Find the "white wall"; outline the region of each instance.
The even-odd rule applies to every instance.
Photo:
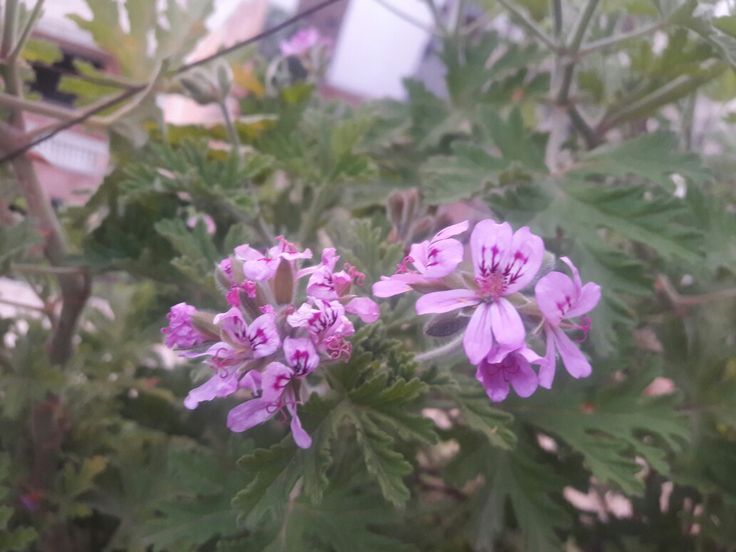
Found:
[[[329,84],[337,88],[366,97],[390,97],[400,99],[405,97],[401,79],[414,74],[424,52],[430,37],[429,33],[402,19],[374,0],[350,0],[343,22],[327,77]],[[432,15],[422,0],[384,0],[426,27],[432,27]]]

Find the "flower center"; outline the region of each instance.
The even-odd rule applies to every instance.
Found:
[[[481,295],[495,299],[497,299],[502,296],[506,288],[506,280],[502,272],[491,272],[486,275],[476,278],[476,282],[479,288]]]

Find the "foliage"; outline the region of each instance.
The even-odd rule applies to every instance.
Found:
[[[117,60],[121,74],[114,78],[83,62],[60,85],[87,105],[130,83],[152,84],[111,122],[129,141],[113,138],[111,171],[85,205],[57,210],[70,245],[62,260],[44,257],[50,229],[33,218],[19,170],[0,202],[0,272],[37,296],[41,306],[3,310],[16,298],[0,296],[0,355],[0,551],[423,550],[728,550],[736,540],[730,520],[736,516],[736,274],[733,115],[722,109],[707,121],[727,131],[702,131],[703,111],[736,94],[734,16],[713,16],[714,2],[560,2],[559,22],[544,2],[460,2],[464,17],[442,17],[430,48],[445,77],[441,87],[407,79],[407,101],[377,100],[354,106],[319,95],[319,75],[283,70],[257,48],[195,75],[175,73],[201,34],[211,2],[88,1],[91,19],[71,18]],[[553,390],[492,404],[458,354],[421,355],[442,350],[455,336],[429,337],[406,296],[383,301],[380,324],[358,328],[350,361],[333,364],[308,382],[312,393],[299,410],[313,446],[299,450],[279,417],[244,434],[230,434],[222,422],[235,397],[187,411],[181,401],[201,371],[163,350],[160,333],[168,306],[183,301],[214,310],[223,308],[221,283],[210,277],[214,266],[242,242],[262,247],[279,233],[313,250],[335,246],[366,275],[365,288],[396,268],[412,244],[452,221],[490,217],[530,226],[557,257],[571,256],[586,279],[600,283],[604,296],[583,349],[593,365],[593,376],[575,381],[559,369]],[[52,364],[47,353],[51,334],[61,322],[56,276],[81,270],[93,275],[92,295],[74,337],[76,353],[63,367]],[[224,94],[234,86],[239,115],[212,127],[163,125],[154,105],[159,93],[188,94],[201,103],[224,105]],[[23,68],[57,61],[61,51],[36,37],[22,48]],[[667,39],[652,48],[654,31]]]

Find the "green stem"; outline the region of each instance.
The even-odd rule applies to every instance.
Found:
[[[2,40],[0,43],[0,57],[7,59],[8,55],[12,49],[13,43],[14,43],[18,20],[18,0],[6,0],[4,16],[4,20]]]
[[[37,0],[36,4],[31,12],[22,32],[13,49],[8,56],[9,59],[16,60],[24,47],[27,40],[34,26],[41,14],[41,10],[45,0]]]
[[[464,333],[461,333],[447,343],[438,347],[419,354],[415,355],[414,360],[419,363],[426,363],[450,355],[459,350],[463,343]]]
[[[559,42],[562,33],[563,25],[563,16],[561,0],[552,0],[551,5],[552,3],[551,9],[553,18],[554,28],[554,35],[557,42]]]

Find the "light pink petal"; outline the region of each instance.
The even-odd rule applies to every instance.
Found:
[[[493,347],[489,352],[485,360],[488,364],[497,364],[501,362],[508,354],[512,353],[518,349],[514,346],[511,347],[502,345],[498,343],[494,343]]]
[[[413,244],[410,249],[409,256],[413,260],[412,262],[418,272],[422,274],[426,273],[430,246],[429,241],[425,241]]]
[[[286,407],[291,416],[291,422],[290,427],[294,440],[298,447],[305,449],[311,447],[312,440],[308,433],[303,428],[297,412],[296,406],[292,399],[286,403]]]
[[[328,300],[337,298],[337,295],[332,271],[327,266],[322,266],[313,273],[308,280],[307,289],[307,294],[312,297]]]
[[[428,278],[441,278],[453,272],[462,261],[464,252],[462,244],[458,240],[452,239],[447,239],[430,245],[428,254],[430,255],[426,262],[423,274]],[[423,271],[417,267],[420,272]]]
[[[556,367],[556,349],[554,337],[547,325],[545,325],[546,347],[545,355],[541,361],[538,375],[539,383],[544,388],[549,389],[551,388],[555,373]]]
[[[600,300],[601,296],[601,289],[599,285],[591,282],[589,282],[582,287],[580,295],[571,309],[566,313],[566,317],[569,318],[580,316],[589,312],[595,308]]]
[[[372,292],[374,296],[382,298],[390,297],[413,290],[411,286],[403,282],[393,279],[394,278],[384,276],[380,281],[373,284],[372,288]]]
[[[260,392],[262,385],[262,376],[260,372],[256,370],[250,370],[241,378],[237,386],[242,389],[247,389],[254,394],[256,394]]]
[[[231,373],[225,374],[217,373],[204,383],[189,392],[184,401],[184,406],[188,409],[195,409],[200,402],[209,401],[214,399],[228,396],[234,393],[238,388],[238,374],[234,369]]]
[[[447,227],[441,230],[435,235],[431,241],[435,242],[446,239],[464,232],[468,229],[469,223],[467,220]]]
[[[288,363],[297,375],[302,376],[312,372],[319,365],[319,357],[310,338],[298,338],[286,337],[283,345],[284,354]]]
[[[498,366],[489,364],[484,361],[478,366],[476,373],[476,379],[484,386],[487,396],[494,402],[500,402],[506,399],[509,393],[509,384],[504,377],[503,372]]]
[[[257,260],[263,258],[264,254],[256,249],[251,247],[247,244],[242,245],[238,246],[234,249],[235,256],[239,259],[244,261]]]
[[[575,343],[559,328],[554,328],[553,331],[556,345],[564,365],[569,374],[575,378],[581,378],[589,376],[592,371],[591,365]]]
[[[263,258],[255,260],[248,260],[243,263],[243,272],[247,278],[256,281],[270,280],[275,276],[280,260],[279,258]]]
[[[582,286],[582,284],[578,269],[568,257],[564,256],[559,259],[566,264],[570,270],[573,276],[573,280],[576,288],[579,292]]]
[[[506,289],[506,294],[511,294],[524,288],[534,279],[541,265],[544,255],[544,244],[542,239],[531,232],[527,226],[521,228],[514,233],[509,254],[506,259],[506,270],[509,275],[509,282]]]
[[[268,401],[261,399],[252,399],[235,407],[228,412],[227,419],[227,427],[234,432],[242,432],[252,428],[263,423],[274,416],[278,409],[273,407]]]
[[[470,362],[475,365],[479,363],[487,356],[493,345],[493,335],[491,329],[491,307],[486,303],[481,303],[475,310],[465,331],[463,342],[465,352]]]
[[[523,344],[526,334],[522,320],[516,308],[505,298],[500,298],[491,304],[490,313],[491,322],[494,336],[500,345],[508,347],[518,348]]]
[[[443,313],[478,304],[480,301],[475,291],[464,289],[456,289],[454,290],[442,291],[429,293],[419,298],[416,304],[416,312],[420,315],[434,313]]]
[[[269,313],[260,316],[253,321],[248,329],[248,339],[250,343],[251,349],[255,358],[260,358],[271,355],[277,351],[281,343],[274,315]]]
[[[536,352],[529,348],[524,346],[517,350],[517,354],[521,355],[527,362],[532,363],[540,363],[543,359]]]
[[[364,323],[373,323],[377,321],[380,316],[380,308],[374,301],[366,297],[356,297],[349,301],[345,307],[346,312],[357,315]]]
[[[558,326],[569,308],[577,298],[574,282],[565,274],[558,272],[550,272],[541,278],[537,283],[535,287],[535,295],[537,303],[545,319],[554,326]]]
[[[265,367],[262,373],[262,398],[271,403],[279,403],[280,399],[293,376],[293,370],[280,362],[272,362]]]
[[[319,313],[319,310],[313,308],[307,303],[303,303],[295,312],[287,316],[287,323],[291,326],[297,328],[307,326],[312,319]]]
[[[517,394],[521,397],[526,398],[532,395],[536,390],[538,386],[538,380],[537,375],[531,367],[530,363],[519,353],[515,353],[515,358],[518,369],[511,377],[511,384]]]
[[[279,255],[284,259],[291,261],[303,259],[312,259],[312,253],[310,249],[306,249],[301,252],[283,252]]]
[[[248,345],[247,325],[239,308],[234,307],[223,313],[218,314],[213,318],[213,323],[220,328],[231,341],[238,344]]]
[[[504,264],[512,242],[512,227],[507,223],[499,224],[490,219],[486,219],[476,224],[470,239],[470,248],[476,277],[487,275]]]

